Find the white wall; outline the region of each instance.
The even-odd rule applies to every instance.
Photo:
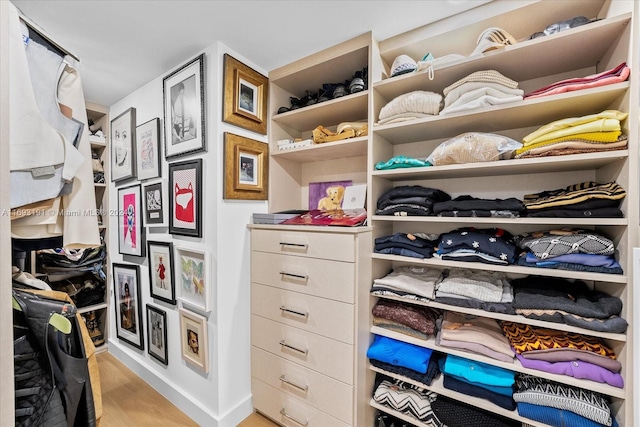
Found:
[[[206,152],[193,154],[174,159],[178,161],[197,158],[203,158],[203,235],[201,239],[168,234],[167,228],[152,228],[147,230],[146,240],[172,241],[174,245],[190,246],[210,251],[212,264],[213,310],[208,314],[209,374],[204,374],[188,365],[181,359],[178,307],[150,298],[147,260],[118,254],[117,218],[111,216],[109,224],[110,258],[112,262],[136,263],[141,266],[141,290],[144,319],[145,351],[141,351],[119,340],[116,335],[114,312],[111,307],[108,350],[202,426],[235,426],[251,412],[250,369],[250,314],[249,235],[246,225],[250,222],[252,212],[267,212],[267,201],[223,201],[224,172],[224,132],[230,132],[266,143],[266,137],[222,122],[223,66],[223,54],[227,53],[249,66],[266,75],[265,71],[219,42],[205,50]],[[112,118],[131,107],[136,107],[137,125],[157,117],[163,120],[162,78],[183,64],[176,64],[163,74],[112,106],[109,113]],[[146,307],[147,302],[167,311],[169,360],[168,367],[160,363],[146,353]],[[117,208],[117,189],[137,182],[127,182],[110,188],[110,208]],[[162,158],[162,177],[168,179],[168,163]],[[188,63],[197,53],[184,60]],[[113,302],[113,287],[111,283],[111,299]]]

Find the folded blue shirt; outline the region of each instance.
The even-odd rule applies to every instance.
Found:
[[[432,353],[431,349],[426,348],[378,335],[374,335],[374,340],[367,352],[367,357],[373,359],[388,363],[396,366],[400,366],[411,369],[424,374],[427,372],[427,367]]]
[[[515,372],[498,367],[449,354],[447,356],[442,370],[444,374],[448,374],[465,379],[472,383],[477,383],[495,386],[506,387],[514,386],[515,380]]]

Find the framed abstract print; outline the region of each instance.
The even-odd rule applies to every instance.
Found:
[[[116,182],[125,180],[135,178],[136,174],[136,158],[135,137],[136,115],[136,109],[131,107],[112,120],[110,124],[111,160],[111,178],[112,182]]]
[[[147,327],[148,335],[147,350],[150,355],[165,365],[168,365],[167,331],[167,319],[165,311],[148,304],[146,305],[147,317]]]
[[[151,297],[165,302],[174,305],[176,304],[174,273],[174,266],[173,245],[171,242],[149,241],[147,243],[148,248],[147,252],[149,267],[149,273],[150,293]]]
[[[173,163],[169,164],[169,233],[179,235],[198,237],[202,237],[202,159],[193,160]]]
[[[141,194],[141,187],[139,184],[118,189],[118,243],[119,253],[125,255],[131,255],[141,257],[145,256],[145,230],[143,226],[143,222]]]
[[[211,290],[209,256],[208,251],[193,248],[179,247],[175,247],[175,281],[178,288],[178,298],[183,304],[204,312],[210,311],[210,302]]]
[[[179,309],[180,325],[181,345],[180,343],[182,357],[187,363],[199,369],[205,373],[208,373],[208,356],[209,352],[208,345],[208,337],[207,318],[182,308]]]
[[[113,270],[114,292],[116,319],[116,334],[118,338],[142,350],[144,349],[143,329],[141,309],[141,290],[139,269],[139,265],[112,263]]]
[[[202,54],[163,77],[164,123],[165,157],[166,159],[186,154],[205,150],[205,113],[204,62],[205,56]]]
[[[149,182],[143,185],[143,195],[142,195],[144,210],[144,221],[146,226],[155,226],[159,227],[167,225],[167,220],[165,213],[165,206],[167,195],[167,188],[166,180],[159,180],[157,181]]]
[[[160,122],[159,118],[155,118],[136,127],[136,171],[138,180],[145,180],[160,177],[161,173],[160,140]]]

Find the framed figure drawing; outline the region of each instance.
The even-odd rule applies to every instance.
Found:
[[[137,265],[113,263],[114,296],[115,300],[116,324],[116,333],[118,338],[140,349],[144,349],[143,330],[142,323],[139,266]]]
[[[148,304],[146,305],[147,317],[147,329],[148,333],[147,344],[148,342],[147,350],[150,355],[162,363],[168,365],[167,332],[167,323],[166,312],[154,306]]]
[[[149,273],[150,293],[151,297],[175,305],[176,303],[174,272],[173,244],[169,242],[150,241],[146,243],[148,247]]]
[[[267,186],[268,180],[268,144],[230,133],[224,132],[224,199],[233,199],[266,200],[268,192]]]
[[[116,182],[136,177],[136,162],[135,158],[136,154],[135,141],[136,109],[131,107],[112,120],[110,124],[111,158],[111,176],[112,182]]]
[[[161,175],[160,140],[160,119],[155,118],[136,127],[136,165],[137,179],[142,180],[156,178]]]
[[[181,344],[181,352],[183,360],[206,373],[208,373],[208,336],[207,318],[182,308],[179,309]]]
[[[193,160],[173,163],[169,163],[169,195],[168,199],[169,203],[169,233],[179,235],[183,235],[197,237],[202,237],[202,159]]]
[[[268,79],[268,78],[229,55],[224,54],[224,90],[223,121],[264,135],[267,131]]]
[[[211,292],[209,256],[208,251],[191,248],[175,247],[175,279],[178,289],[178,298],[184,304],[204,312],[210,311],[210,296]]]
[[[163,80],[164,122],[165,157],[168,159],[172,157],[205,150],[205,141],[204,62],[204,53],[162,78]]]
[[[119,253],[125,255],[131,255],[141,257],[145,256],[145,231],[143,227],[141,193],[141,187],[140,184],[118,189],[118,243]]]
[[[146,226],[166,226],[167,224],[164,208],[167,193],[166,188],[166,180],[160,180],[156,182],[149,182],[143,186],[143,193],[142,197],[144,209],[144,221]]]

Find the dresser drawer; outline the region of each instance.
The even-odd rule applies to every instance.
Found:
[[[350,304],[289,291],[274,287],[253,283],[252,288],[251,301],[252,313],[273,320],[350,344],[354,344],[354,306]]]
[[[353,384],[353,371],[354,347],[350,345],[258,316],[252,315],[251,339],[252,345],[292,361],[341,381],[349,385]]]
[[[316,408],[329,413],[343,421],[350,424],[352,420],[353,402],[353,387],[282,358],[252,346],[252,373],[254,377],[275,388],[287,394],[293,395]]]
[[[330,261],[311,258],[307,258],[252,251],[251,256],[251,278],[252,282],[279,287],[284,289],[322,297],[354,304],[355,264],[337,261]]]
[[[256,378],[252,378],[252,393],[254,407],[259,411],[276,421],[287,427],[347,427],[351,425],[343,422],[336,418],[298,399],[264,383]]]
[[[324,259],[336,260],[350,262],[355,262],[355,235],[323,232],[310,232],[279,230],[252,230],[251,235],[251,250],[256,251],[285,254]]]

